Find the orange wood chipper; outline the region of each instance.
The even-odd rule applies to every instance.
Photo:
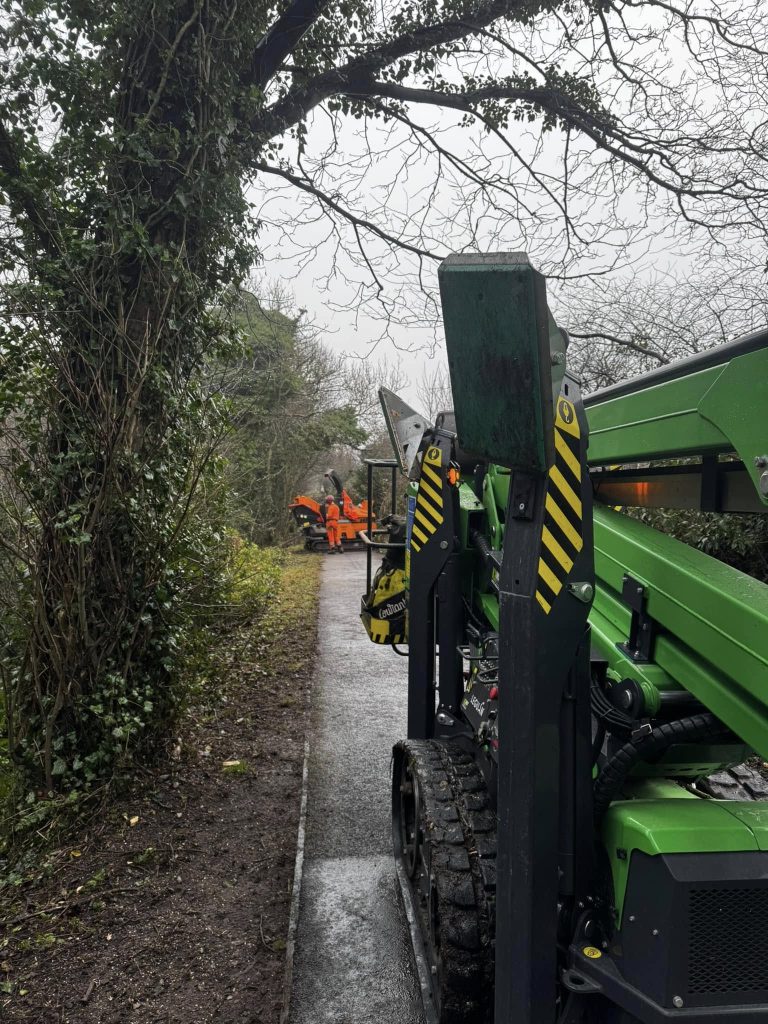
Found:
[[[334,470],[329,470],[323,476],[323,486],[325,493],[333,495],[339,507],[340,513],[338,522],[342,545],[346,548],[363,546],[359,534],[370,525],[375,529],[375,517],[369,525],[368,501],[364,500],[356,505],[344,487],[342,481]],[[306,550],[317,551],[328,550],[324,505],[312,497],[305,495],[297,495],[289,506],[300,531],[304,534]]]

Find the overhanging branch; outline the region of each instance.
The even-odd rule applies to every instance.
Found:
[[[352,98],[388,98],[399,102],[423,104],[454,109],[479,117],[478,104],[490,100],[527,102],[586,136],[601,150],[620,161],[635,168],[651,182],[675,195],[699,198],[727,193],[727,186],[716,187],[695,186],[691,181],[686,182],[667,156],[646,137],[635,141],[606,115],[602,118],[579,104],[567,93],[547,86],[517,87],[506,84],[492,85],[459,93],[403,86],[392,82],[371,81],[346,88],[340,88],[339,92]],[[654,160],[666,163],[675,180],[669,180],[653,169],[650,162]],[[748,193],[762,190],[756,187]]]
[[[321,189],[314,185],[308,178],[295,175],[283,168],[263,163],[254,164],[256,170],[280,177],[299,189],[315,197],[325,206],[336,213],[353,226],[356,232],[362,228],[391,245],[432,261],[439,262],[448,254],[440,255],[421,248],[390,234],[369,220],[356,216]]]
[[[253,83],[263,89],[298,43],[315,22],[328,4],[328,0],[293,0],[260,41],[253,54],[251,79]]]
[[[639,354],[648,356],[656,360],[661,364],[668,364],[670,360],[657,350],[643,345],[628,338],[624,338],[603,332],[597,332],[579,333],[568,330],[571,338],[583,340],[603,340],[632,350]]]
[[[357,84],[369,83],[377,73],[394,62],[410,55],[455,42],[479,31],[500,18],[518,12],[522,15],[529,8],[525,0],[484,0],[463,19],[449,19],[434,25],[424,26],[391,38],[371,47],[346,65],[328,70],[300,86],[292,89],[281,99],[261,113],[251,126],[254,133],[266,141],[302,120],[312,109],[332,95],[348,92]]]

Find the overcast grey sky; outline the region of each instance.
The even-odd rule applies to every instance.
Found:
[[[461,113],[414,106],[407,110],[423,134],[401,124],[334,118],[318,108],[311,117],[305,153],[299,158],[294,140],[285,141],[284,157],[345,208],[420,247],[441,255],[468,248],[483,251],[527,251],[534,265],[548,276],[551,301],[563,326],[568,326],[567,302],[581,275],[593,275],[589,284],[637,273],[639,289],[655,276],[696,274],[706,246],[709,260],[726,260],[745,242],[725,230],[714,248],[710,236],[673,216],[670,198],[616,169],[587,142],[558,128],[543,134],[540,121],[510,123],[506,142],[474,127],[460,126]],[[352,355],[396,358],[399,351],[409,373],[418,376],[441,349],[436,262],[393,250],[363,228],[357,232],[310,197],[278,178],[263,174],[248,194],[262,222],[260,242],[264,260],[255,280],[283,283],[334,348]],[[686,89],[700,71],[673,35],[666,33],[641,45],[624,47],[623,55],[652,71],[670,89]],[[590,39],[569,55],[560,53],[560,33],[550,27],[536,38],[521,28],[520,49],[562,61],[573,70],[590,65]],[[594,73],[614,111],[638,124],[643,120],[631,110],[632,90],[614,83],[609,70]],[[744,117],[757,122],[768,104],[746,94]],[[691,131],[712,86],[693,88],[699,113],[691,106]],[[492,201],[463,169],[476,169],[483,180],[495,182]],[[519,61],[488,57],[489,65],[507,73],[519,72]],[[673,103],[665,116],[678,131],[690,127],[683,121],[675,125]],[[577,234],[565,230],[564,203]],[[562,191],[566,158],[569,166],[569,191]],[[756,237],[750,243],[759,262],[761,241]],[[424,145],[427,134],[443,153]],[[563,286],[557,280],[566,274],[573,283]],[[485,54],[472,56],[472,70]],[[649,13],[639,14],[650,29]],[[669,99],[660,87],[660,104]],[[383,287],[380,300],[376,276]]]

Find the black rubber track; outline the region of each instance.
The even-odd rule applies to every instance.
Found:
[[[395,786],[399,787],[401,765],[406,764],[419,783],[422,813],[420,830],[422,849],[413,882],[413,894],[433,980],[433,996],[441,1024],[487,1024],[493,1019],[494,915],[496,880],[496,817],[482,776],[469,755],[438,741],[410,741],[399,743],[395,749]]]
[[[315,540],[309,540],[305,542],[305,546],[306,550],[314,552],[329,552],[329,545],[327,541],[323,539],[317,539]],[[364,548],[363,542],[354,541],[342,543],[342,547],[344,551],[358,551]]]

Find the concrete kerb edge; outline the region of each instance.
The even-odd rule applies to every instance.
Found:
[[[283,1001],[280,1016],[280,1024],[287,1024],[289,1017],[291,1004],[294,960],[298,925],[304,860],[308,795],[308,783],[310,744],[309,738],[305,739],[302,778],[302,787],[296,852],[286,946],[286,956],[283,989]]]

